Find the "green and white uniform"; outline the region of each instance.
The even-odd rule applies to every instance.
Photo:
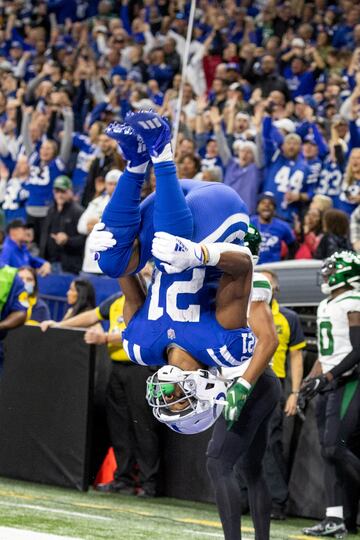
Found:
[[[252,291],[251,302],[255,302],[264,301],[270,305],[271,300],[272,296],[272,290],[270,282],[264,275],[258,272],[254,272],[253,276]]]
[[[333,299],[328,298],[324,300],[319,304],[317,312],[317,334],[319,357],[323,373],[326,373],[339,364],[353,349],[350,340],[348,312],[360,312],[360,291],[352,290],[348,290]]]
[[[252,287],[251,302],[259,302],[264,301],[270,305],[271,300],[272,296],[272,290],[270,282],[264,275],[258,272],[254,272],[253,275]],[[249,360],[242,362],[240,366],[232,367],[222,367],[221,370],[222,375],[228,379],[232,379],[234,378],[241,377],[248,367],[251,361],[251,357]],[[250,307],[250,301],[249,303],[249,309]]]

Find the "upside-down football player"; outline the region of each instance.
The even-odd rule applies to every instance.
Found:
[[[229,426],[221,419],[216,426],[208,451],[208,468],[215,487],[217,500],[226,540],[240,539],[240,492],[232,470],[237,460],[244,455],[247,460],[250,502],[257,540],[269,539],[270,503],[261,469],[262,449],[266,443],[266,425],[280,395],[277,378],[265,369],[278,343],[270,310],[260,293],[259,302],[253,302],[250,323],[257,340],[254,351],[255,338],[247,323],[248,304],[253,285],[253,266],[251,251],[235,242],[241,242],[248,227],[248,219],[244,203],[232,189],[222,185],[191,180],[179,183],[171,151],[169,126],[162,118],[149,111],[127,116],[127,125],[111,125],[106,133],[116,139],[129,163],[103,215],[103,223],[93,232],[91,244],[94,251],[101,252],[99,264],[104,272],[114,277],[125,276],[120,281],[126,300],[124,315],[127,328],[123,334],[123,345],[132,361],[146,365],[165,365],[148,381],[147,396],[156,417],[176,431],[190,434],[205,430],[215,422],[223,409]],[[149,158],[147,149],[154,165],[156,180],[156,193],[140,204],[140,192]],[[152,284],[147,295],[136,274],[153,254],[157,265]],[[259,292],[266,288],[270,293],[270,284],[260,279]],[[226,378],[231,379],[232,385],[224,384]]]

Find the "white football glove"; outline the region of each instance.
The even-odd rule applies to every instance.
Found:
[[[104,230],[105,224],[101,222],[96,224],[95,224],[93,229],[88,238],[88,242],[89,248],[93,256],[94,260],[99,260],[99,252],[106,251],[116,245],[116,240],[111,232]]]
[[[165,232],[156,232],[152,245],[152,252],[153,256],[162,261],[161,265],[166,273],[170,274],[182,272],[197,267],[204,265],[204,258],[201,245],[184,238],[178,237]]]

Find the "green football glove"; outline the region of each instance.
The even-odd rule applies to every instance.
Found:
[[[251,391],[251,386],[249,382],[244,379],[240,377],[235,384],[233,384],[227,393],[227,398],[223,413],[228,426],[228,430],[230,430],[235,422],[239,419],[240,414]]]

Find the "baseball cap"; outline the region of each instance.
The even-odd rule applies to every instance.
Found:
[[[294,101],[295,103],[304,104],[311,106],[314,110],[315,109],[317,105],[315,99],[310,95],[307,95],[303,96],[299,96],[295,97]]]
[[[72,189],[72,183],[71,179],[67,176],[65,175],[61,175],[56,178],[53,185],[53,188],[59,190],[63,191],[67,191],[68,189]]]
[[[229,70],[239,71],[239,64],[238,64],[234,62],[231,62],[226,64],[226,69]]]
[[[105,178],[105,182],[116,184],[120,178],[122,174],[122,171],[118,169],[112,169],[106,174]]]
[[[348,123],[348,122],[345,118],[338,114],[337,114],[333,116],[332,121],[333,124],[336,125],[342,124],[347,125]]]
[[[303,142],[305,143],[309,143],[314,145],[317,146],[317,144],[313,135],[309,134],[305,136]]]
[[[278,129],[284,130],[288,133],[294,133],[295,131],[295,125],[293,121],[289,119],[285,118],[284,118],[277,120],[274,122],[274,126]]]
[[[13,40],[11,43],[10,48],[16,48],[23,49],[23,46],[21,42],[16,40]]]
[[[259,204],[262,200],[267,199],[271,201],[274,205],[276,208],[276,201],[274,193],[269,191],[267,191],[260,194],[259,194],[258,198],[258,202]]]
[[[239,118],[245,119],[249,121],[250,121],[251,118],[250,115],[244,112],[241,111],[237,113],[235,117],[237,119],[241,119]]]
[[[15,219],[11,221],[10,221],[7,226],[6,228],[7,234],[10,230],[15,229],[22,228],[26,228],[26,226],[25,222],[21,219]]]
[[[1,62],[0,63],[0,70],[2,71],[11,72],[13,71],[11,63],[5,60]]]
[[[296,37],[298,38],[294,38],[291,42],[291,46],[294,47],[301,47],[301,48],[305,47],[305,43],[303,39]]]
[[[113,68],[111,72],[111,77],[118,75],[124,80],[126,79],[127,74],[127,70],[121,66],[119,65]]]

